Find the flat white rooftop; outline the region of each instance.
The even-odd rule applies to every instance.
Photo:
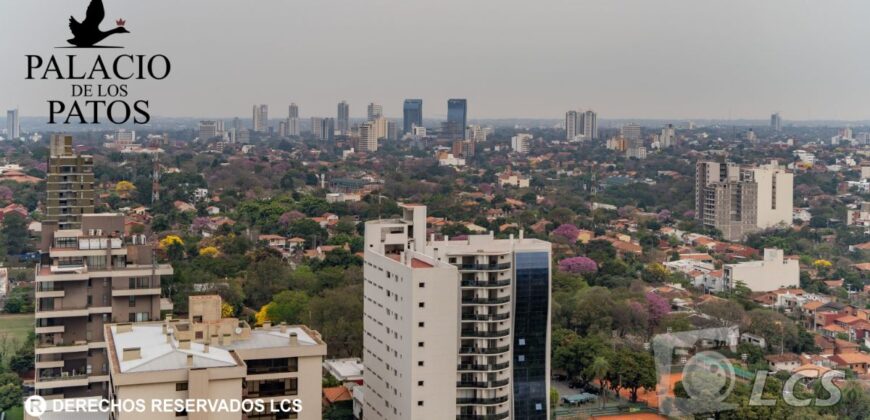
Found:
[[[238,365],[237,360],[226,350],[211,345],[207,353],[203,344],[191,342],[190,349],[180,349],[178,341],[173,336],[168,342],[160,324],[133,324],[131,331],[119,333],[117,325],[111,326],[112,340],[118,360],[119,368],[122,373],[147,372],[190,368],[186,362],[189,355],[193,356],[193,368],[233,367]],[[123,361],[124,348],[139,348],[141,357],[134,360]]]

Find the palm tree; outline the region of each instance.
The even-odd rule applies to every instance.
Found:
[[[592,376],[598,378],[599,384],[600,396],[602,399],[602,407],[606,402],[606,390],[604,384],[606,375],[607,375],[610,369],[609,361],[603,356],[598,356],[594,358],[591,367],[590,365]]]

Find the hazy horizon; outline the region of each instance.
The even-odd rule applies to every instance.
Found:
[[[250,118],[252,104],[268,103],[271,118],[284,117],[290,102],[298,103],[301,116],[334,116],[338,101],[348,100],[352,117],[364,117],[369,101],[383,105],[385,115],[398,119],[404,98],[423,98],[425,118],[444,118],[448,97],[468,98],[468,119],[560,119],[568,109],[593,108],[603,119],[690,120],[763,120],[778,110],[786,121],[870,121],[870,105],[858,92],[870,91],[870,58],[864,53],[870,33],[865,17],[870,13],[870,3],[859,1],[816,2],[787,0],[708,2],[689,0],[530,1],[504,0],[434,0],[234,1],[104,0],[107,16],[101,27],[109,30],[116,18],[124,18],[131,33],[110,37],[130,54],[165,54],[172,60],[173,74],[165,81],[131,81],[129,99],[150,98],[152,116],[167,118]],[[82,20],[89,0],[5,0],[0,8],[0,35],[4,41],[0,50],[0,109],[20,108],[22,116],[46,116],[48,98],[69,99],[69,81],[25,81],[25,54],[56,55],[88,52],[55,49],[69,39],[68,16]],[[108,57],[118,52],[101,50]]]

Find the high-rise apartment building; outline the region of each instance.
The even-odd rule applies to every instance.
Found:
[[[323,118],[319,117],[311,117],[311,128],[312,134],[315,139],[321,140],[323,135],[321,130],[323,125]]]
[[[287,130],[289,136],[294,136],[298,137],[301,133],[301,129],[299,115],[299,108],[295,103],[291,103],[289,107],[289,114],[287,122]]]
[[[38,395],[67,398],[108,394],[109,362],[106,354],[107,340],[103,333],[103,326],[112,322],[144,321],[160,319],[161,310],[171,310],[171,304],[161,299],[161,276],[174,274],[169,264],[158,264],[152,255],[156,245],[143,234],[129,236],[125,234],[125,217],[120,214],[103,213],[82,215],[80,224],[73,228],[60,226],[57,221],[43,221],[40,260],[35,269],[35,315],[36,321],[35,388]]]
[[[533,137],[531,134],[525,133],[519,133],[511,138],[511,147],[514,152],[524,154],[529,152],[530,143]]]
[[[266,323],[260,328],[253,328],[239,318],[221,318],[221,297],[214,295],[190,296],[188,318],[141,323],[121,323],[104,326],[111,377],[110,400],[158,399],[243,400],[261,399],[275,402],[274,407],[294,407],[287,402],[299,399],[302,410],[298,412],[272,410],[273,404],[266,403],[264,412],[186,412],[186,418],[203,420],[280,419],[296,419],[319,420],[322,416],[322,360],[326,353],[326,346],[319,333],[304,326],[273,325]],[[111,418],[118,420],[146,418],[177,418],[177,414],[157,412],[133,413],[116,410]]]
[[[414,126],[415,127],[423,127],[423,103],[422,99],[405,99],[403,106],[403,133],[411,133]]]
[[[579,115],[577,111],[571,110],[566,112],[565,121],[566,136],[566,140],[573,141],[580,133],[578,129]]]
[[[359,151],[366,152],[376,152],[378,149],[378,133],[376,121],[368,121],[359,125],[359,140],[358,145]]]
[[[17,109],[7,110],[7,116],[6,120],[7,128],[7,139],[17,139],[20,137],[20,133],[19,110]]]
[[[45,208],[46,208],[45,220],[57,222],[60,229],[78,229],[81,223],[82,214],[94,212],[94,191],[93,156],[74,153],[71,135],[51,135],[48,161],[46,189],[47,193]]]
[[[566,113],[565,122],[566,136],[566,140],[571,141],[578,140],[578,137],[585,141],[599,139],[597,120],[597,115],[593,110],[579,111],[571,110]]]
[[[268,105],[263,104],[261,105],[253,105],[253,131],[258,132],[267,132],[269,124],[268,123]]]
[[[770,128],[777,132],[782,130],[782,119],[779,113],[773,113],[770,118]]]
[[[364,418],[391,419],[549,419],[550,335],[550,292],[551,246],[548,242],[524,238],[496,239],[491,235],[472,235],[460,240],[426,238],[426,209],[423,205],[399,205],[403,215],[396,219],[369,221],[365,228],[364,343],[365,379]]]
[[[330,142],[334,140],[335,136],[336,126],[336,120],[333,118],[323,118],[320,122],[321,126],[319,131],[321,135],[319,139],[321,140]]]
[[[742,167],[733,163],[703,161],[696,164],[696,218],[706,226],[720,230],[726,240],[742,240],[746,235],[762,229],[791,225],[793,205],[793,175],[774,163],[757,167]]]
[[[367,121],[372,121],[378,118],[383,117],[383,108],[380,104],[370,103],[367,107]]]
[[[621,134],[628,142],[637,141],[641,140],[642,137],[640,124],[633,123],[629,123],[622,126],[621,130]]]
[[[341,101],[337,106],[337,117],[335,121],[336,127],[340,134],[344,135],[348,134],[350,129],[349,110],[349,104],[345,101]]]
[[[447,120],[445,127],[445,133],[447,137],[456,139],[457,138],[465,138],[467,123],[467,99],[454,99],[448,99]]]
[[[669,124],[662,128],[660,137],[659,138],[659,144],[661,148],[669,148],[675,146],[676,142],[676,133],[673,124]]]
[[[223,134],[218,130],[218,126],[217,121],[211,120],[204,120],[199,122],[199,136],[200,140],[206,140],[214,138]]]

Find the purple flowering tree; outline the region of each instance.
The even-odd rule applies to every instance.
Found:
[[[658,326],[663,318],[670,313],[670,304],[667,299],[653,292],[650,292],[645,295],[649,322],[651,328]]]
[[[598,268],[597,263],[593,260],[584,256],[577,257],[573,257],[560,260],[558,263],[559,270],[574,274],[584,274],[596,272]]]
[[[563,224],[558,227],[552,231],[552,234],[555,238],[565,242],[573,244],[577,241],[579,230],[575,225],[571,224]]]

